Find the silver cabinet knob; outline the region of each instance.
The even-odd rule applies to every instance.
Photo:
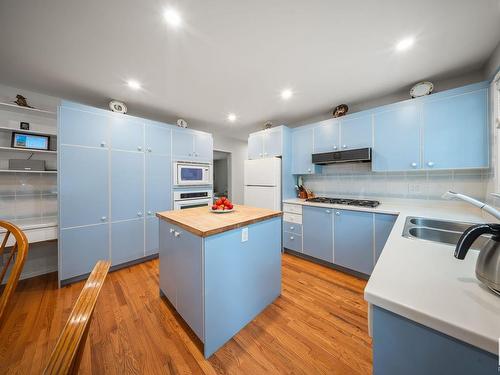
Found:
[[[259,156],[263,156],[263,154],[261,153],[259,153]]]
[[[334,213],[338,216],[340,216],[340,212],[338,211],[337,211]]]
[[[171,234],[175,232],[175,229],[174,228],[170,228],[170,232]]]
[[[180,236],[180,232],[175,231],[174,234],[175,237],[179,237]]]
[[[106,146],[106,142],[102,141],[100,144],[101,147],[105,147]]]
[[[292,236],[291,235],[290,240],[294,240],[294,237]]]
[[[148,211],[147,214],[151,216],[152,215],[152,211]]]
[[[291,225],[290,230],[294,230],[294,227],[292,226]]]
[[[137,216],[142,217],[143,215],[143,214],[140,210],[138,213],[137,211]]]
[[[149,152],[152,152],[152,149],[151,148],[147,148],[148,153]]]
[[[411,162],[411,167],[416,168],[417,167],[417,163],[413,162],[412,164]]]
[[[347,148],[347,145],[343,145],[342,148],[345,148],[343,149]]]
[[[330,212],[331,214],[331,210],[325,210],[325,212],[329,214]]]
[[[434,162],[430,161],[426,164],[430,167],[433,167],[434,166]]]
[[[137,149],[138,151],[142,151],[142,147],[141,146],[137,146]]]
[[[311,168],[308,168],[308,172],[311,172]]]
[[[333,147],[334,150],[337,150],[337,146],[335,144]]]
[[[106,216],[102,216],[101,219],[101,221],[106,221],[107,219],[107,217]]]

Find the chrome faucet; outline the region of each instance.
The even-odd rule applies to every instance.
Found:
[[[466,195],[462,194],[452,191],[446,191],[441,198],[450,200],[455,199],[462,200],[471,204],[485,211],[493,216],[500,221],[500,211],[489,205]],[[500,197],[500,194],[494,193],[490,193],[496,197]]]

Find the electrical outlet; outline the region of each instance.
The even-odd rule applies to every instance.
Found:
[[[411,194],[417,194],[421,193],[421,185],[416,183],[410,183],[408,186],[408,193]]]
[[[241,237],[241,242],[245,242],[248,241],[248,227],[244,227],[246,228],[242,228]]]

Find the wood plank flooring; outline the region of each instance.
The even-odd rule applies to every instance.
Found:
[[[283,278],[282,295],[270,306],[208,360],[203,358],[199,342],[171,306],[158,294],[158,259],[110,273],[99,297],[80,370],[81,374],[214,374],[369,374],[372,370],[371,340],[367,332],[367,305],[363,299],[364,280],[285,254],[283,258]],[[12,312],[0,332],[0,374],[40,374],[44,367],[84,282],[58,289],[55,273],[19,282]]]

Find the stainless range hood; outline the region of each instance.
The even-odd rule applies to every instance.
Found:
[[[371,148],[361,148],[359,149],[354,149],[341,151],[337,151],[321,153],[312,154],[312,163],[320,165],[324,165],[336,163],[357,162],[371,162]]]

